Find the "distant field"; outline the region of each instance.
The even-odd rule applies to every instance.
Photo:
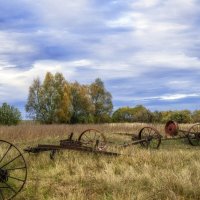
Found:
[[[104,155],[96,155],[85,153],[69,151],[61,152],[57,154],[54,161],[49,159],[49,153],[43,153],[37,156],[25,154],[25,158],[28,166],[28,178],[24,188],[15,199],[22,200],[96,200],[123,200],[169,199],[174,200],[181,199],[200,199],[200,147],[193,147],[188,144],[187,140],[179,141],[166,141],[162,143],[159,150],[149,150],[141,148],[139,145],[122,149],[116,148],[116,151],[124,154],[123,156],[115,157],[108,157]],[[116,133],[128,133],[137,134],[145,124],[136,124],[116,124],[94,125],[44,125],[24,124],[8,127],[0,126],[0,138],[11,142],[17,146],[22,151],[24,147],[31,146],[41,143],[58,143],[60,139],[66,139],[71,132],[74,132],[76,139],[82,131],[88,128],[94,128],[104,132],[108,140],[121,142],[130,141],[130,136],[117,135]],[[164,125],[155,125],[155,127],[164,135]],[[181,125],[181,129],[187,130],[192,125]]]

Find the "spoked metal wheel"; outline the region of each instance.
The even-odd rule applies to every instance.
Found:
[[[26,163],[23,156],[19,150],[12,144],[6,141],[2,140],[0,140],[0,200],[9,200],[14,198],[22,189],[26,181],[27,177],[27,168]]]
[[[196,124],[192,126],[188,131],[188,135],[187,135],[189,143],[194,146],[196,146],[200,145],[200,124]]]
[[[88,129],[86,130],[80,134],[79,139],[78,137],[78,141],[79,141],[85,146],[90,147],[95,150],[102,151],[106,149],[106,139],[104,135],[100,131],[93,129]]]
[[[140,140],[146,140],[140,142],[141,146],[145,147],[149,147],[154,149],[158,149],[160,145],[161,141],[161,136],[157,130],[155,128],[151,127],[145,127],[141,129],[139,133],[138,138]]]

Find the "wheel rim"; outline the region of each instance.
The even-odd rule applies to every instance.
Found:
[[[81,134],[78,139],[78,141],[79,141],[85,146],[92,148],[92,149],[101,151],[106,149],[106,139],[104,135],[100,131],[93,129],[88,129],[81,133]]]
[[[192,126],[188,131],[188,140],[191,145],[196,146],[200,145],[200,124],[196,124]]]
[[[13,199],[22,189],[26,181],[27,177],[27,168],[25,160],[23,156],[16,146],[6,141],[2,140],[0,140],[0,199],[2,200],[6,200]]]
[[[158,131],[154,128],[150,127],[145,127],[141,129],[139,133],[139,140],[141,140],[145,139],[147,141],[140,142],[141,146],[145,147],[149,147],[153,149],[158,149],[160,145],[161,141],[161,136]]]

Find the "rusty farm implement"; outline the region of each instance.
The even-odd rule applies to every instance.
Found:
[[[73,139],[73,133],[71,133],[67,140],[60,140],[59,144],[39,144],[33,147],[28,147],[24,149],[25,152],[37,154],[41,152],[50,152],[50,158],[54,158],[55,152],[63,150],[73,150],[78,151],[89,152],[98,154],[102,154],[115,156],[120,155],[120,153],[108,151],[110,145],[114,145],[120,147],[128,147],[133,145],[140,144],[142,147],[154,149],[158,149],[162,141],[167,140],[187,139],[191,145],[196,146],[200,144],[200,124],[196,124],[190,127],[189,130],[180,130],[178,124],[173,121],[168,121],[165,126],[165,131],[166,137],[163,137],[160,133],[156,128],[150,126],[146,126],[141,129],[137,135],[133,134],[125,134],[127,135],[131,135],[131,141],[124,143],[117,143],[108,141],[103,133],[97,130],[93,129],[88,129],[84,131],[79,135],[78,139]]]
[[[97,130],[93,129],[87,129],[80,134],[77,140],[73,140],[73,133],[67,138],[69,139],[61,140],[59,145],[45,144],[38,144],[37,146],[33,147],[28,147],[24,149],[24,151],[30,153],[34,153],[36,154],[42,152],[46,152],[46,151],[50,152],[50,158],[53,159],[56,152],[62,150],[73,150],[77,151],[90,152],[98,154],[102,154],[116,156],[121,154],[115,152],[107,151],[107,148],[112,142],[106,140],[106,138],[103,133]],[[141,144],[141,146],[154,148],[158,148],[160,144],[161,140],[161,136],[157,130],[151,127],[144,127],[139,133],[138,137],[136,138],[133,137],[131,141],[126,143],[116,144],[118,146],[122,147],[126,147],[138,144]],[[147,132],[151,134],[147,135],[143,134]]]

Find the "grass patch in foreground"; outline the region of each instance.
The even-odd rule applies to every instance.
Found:
[[[130,200],[136,199],[140,200],[153,199],[172,199],[170,200],[179,199],[200,199],[200,192],[199,188],[200,182],[200,164],[199,147],[192,147],[183,141],[165,141],[161,146],[159,150],[152,150],[142,149],[139,145],[126,149],[119,150],[126,155],[117,157],[109,157],[102,155],[96,155],[85,153],[70,151],[61,152],[57,154],[54,161],[49,159],[49,153],[42,153],[38,156],[25,154],[25,158],[28,166],[28,178],[24,189],[16,198],[16,200],[92,200],[96,199],[101,200],[119,200],[123,199]],[[60,139],[66,138],[67,128],[69,133],[73,130],[78,134],[85,128],[80,126],[76,127],[65,126],[53,125],[52,130],[50,126],[32,126],[28,125],[27,128],[23,126],[23,130],[18,127],[15,129],[8,127],[0,127],[0,135],[17,145],[21,150],[26,146],[30,146],[37,143],[56,142]],[[104,130],[111,138],[109,131],[113,133],[115,130],[113,126],[110,130],[109,126],[99,125],[99,128]],[[137,125],[133,130],[136,130],[142,127]],[[117,126],[117,130],[124,128]],[[20,134],[18,137],[13,134]],[[132,131],[128,128],[123,129],[127,130]],[[57,134],[54,132],[58,129]],[[129,157],[127,154],[131,154]],[[14,130],[17,132],[13,133]]]

